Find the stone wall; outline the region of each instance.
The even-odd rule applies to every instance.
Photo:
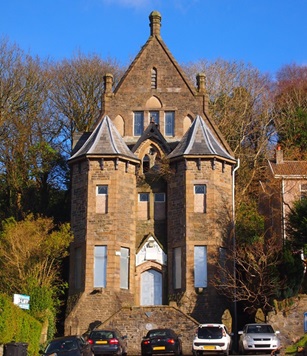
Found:
[[[269,315],[268,322],[271,323],[275,330],[279,330],[282,343],[285,347],[295,342],[304,335],[304,313],[307,312],[307,295],[299,295],[298,299],[295,299],[293,304],[284,311],[279,311],[276,313],[272,313]]]

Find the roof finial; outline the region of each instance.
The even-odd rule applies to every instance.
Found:
[[[157,11],[152,11],[149,17],[150,20],[151,36],[160,36],[161,18],[161,14]]]

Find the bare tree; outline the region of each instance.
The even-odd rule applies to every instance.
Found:
[[[265,312],[271,310],[273,306],[273,298],[277,296],[281,287],[278,270],[278,266],[281,262],[280,255],[280,245],[274,237],[269,239],[259,239],[253,243],[237,244],[229,249],[225,259],[219,263],[217,270],[218,271],[213,280],[212,283],[220,293],[232,301],[241,302],[244,306],[244,311],[250,313],[254,313],[258,308],[262,308]]]
[[[237,189],[241,192],[237,196],[241,198],[255,190],[254,182],[257,181],[262,170],[264,159],[268,154],[270,139],[275,134],[272,119],[271,81],[269,77],[260,73],[256,68],[237,61],[229,62],[219,59],[212,63],[205,60],[201,60],[196,63],[187,65],[186,70],[192,79],[198,71],[206,74],[206,85],[209,101],[209,108],[211,116],[222,132],[226,140],[230,145],[236,157],[240,158],[241,164],[239,172],[238,170]]]
[[[69,156],[71,152],[71,143],[74,132],[89,132],[94,128],[101,113],[101,107],[104,88],[104,75],[107,73],[113,73],[115,84],[121,75],[122,71],[118,63],[114,60],[108,59],[104,61],[98,55],[86,56],[80,53],[71,60],[66,59],[60,62],[54,64],[49,73],[52,84],[50,95],[50,107],[52,108],[53,114],[62,125],[62,140],[67,142],[66,152]]]

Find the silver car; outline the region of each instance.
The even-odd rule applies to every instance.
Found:
[[[239,350],[240,354],[244,354],[261,351],[266,352],[270,352],[279,348],[280,346],[280,340],[278,336],[279,331],[275,331],[271,325],[263,323],[254,323],[252,324],[247,324],[244,326],[243,331],[239,331],[240,338],[239,341]]]

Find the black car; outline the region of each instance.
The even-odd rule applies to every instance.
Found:
[[[156,354],[165,354],[182,355],[182,342],[179,335],[178,335],[171,329],[164,328],[164,329],[151,329],[143,339],[141,343],[141,352],[142,356]]]
[[[71,356],[92,356],[93,354],[90,344],[81,336],[73,335],[75,336],[67,336],[58,338],[51,340],[44,351],[40,351],[40,354],[45,355],[55,355],[60,356],[64,355]]]
[[[127,355],[127,343],[126,336],[123,336],[118,330],[108,329],[95,329],[89,334],[88,341],[91,345],[93,353],[96,355]]]

